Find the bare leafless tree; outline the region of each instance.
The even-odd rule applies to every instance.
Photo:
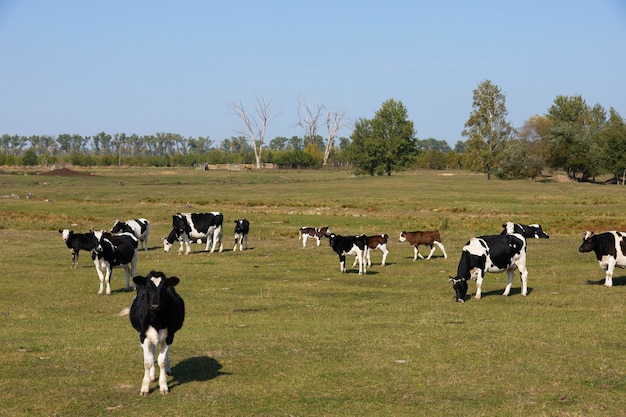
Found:
[[[248,114],[240,100],[239,103],[232,102],[231,107],[243,122],[244,128],[238,132],[246,137],[250,141],[255,153],[256,165],[257,169],[261,169],[261,161],[265,135],[270,122],[273,117],[271,102],[267,100],[263,95],[257,95],[255,99],[256,103],[254,107],[254,114]]]
[[[304,98],[298,98],[298,125],[305,130],[305,138],[308,138],[308,143],[315,143],[320,120],[323,111],[325,107],[323,104],[319,103],[315,106],[310,104]]]
[[[328,110],[326,118],[326,123],[328,135],[323,160],[323,166],[326,166],[330,153],[332,149],[339,130],[343,127],[343,120],[345,115],[345,111],[341,109],[335,110]]]

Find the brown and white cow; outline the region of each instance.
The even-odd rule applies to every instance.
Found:
[[[432,256],[435,250],[435,244],[439,247],[443,253],[446,260],[447,258],[447,254],[441,240],[440,234],[438,230],[431,231],[418,231],[410,232],[402,231],[399,238],[400,242],[408,241],[414,248],[414,256],[413,260],[416,261],[418,256],[424,260],[423,256],[419,253],[419,245],[428,245],[431,249],[427,259],[431,259]]]
[[[317,246],[320,246],[321,237],[325,237],[331,233],[328,225],[320,228],[308,227],[301,227],[299,231],[299,240],[302,240],[303,248],[307,247],[306,246],[306,242],[308,238],[315,238],[317,242]]]
[[[371,264],[370,251],[378,249],[384,254],[382,259],[381,266],[385,266],[387,256],[389,252],[387,248],[388,236],[387,234],[376,234],[378,235],[366,236],[367,242],[366,250],[365,251],[365,255],[368,268]],[[358,259],[355,258],[353,265],[354,268],[357,263]]]
[[[593,251],[601,268],[605,271],[605,282],[603,286],[612,287],[613,283],[613,275],[615,267],[626,268],[626,233],[618,231],[610,231],[598,234],[597,235],[590,231],[586,231],[583,237],[583,241],[578,252],[589,252]]]

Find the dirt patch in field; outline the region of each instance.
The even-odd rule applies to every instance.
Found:
[[[72,170],[68,168],[61,168],[45,172],[40,172],[39,175],[52,176],[61,176],[65,177],[78,176],[87,176],[91,174],[89,174],[80,172]]]

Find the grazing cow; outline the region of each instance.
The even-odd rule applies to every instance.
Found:
[[[521,235],[525,238],[533,238],[537,239],[544,238],[549,238],[549,235],[543,231],[542,226],[538,224],[525,225],[517,223],[512,222],[508,222],[502,225],[503,229],[501,233],[502,235],[507,234],[511,234],[516,233]]]
[[[416,262],[418,255],[420,259],[424,259],[422,255],[419,252],[419,245],[428,245],[431,249],[427,259],[431,259],[432,256],[435,250],[435,244],[440,248],[444,255],[444,259],[447,259],[447,254],[441,240],[440,234],[438,230],[433,231],[420,231],[410,232],[402,231],[399,237],[399,241],[402,242],[408,241],[414,248],[414,256],[413,260]]]
[[[366,236],[367,240],[367,245],[365,255],[368,267],[372,266],[370,255],[370,251],[378,249],[383,252],[383,256],[381,266],[385,266],[386,262],[386,258],[389,251],[387,250],[388,234],[376,234],[378,235]],[[356,266],[358,259],[357,261],[356,257],[352,267]]]
[[[475,299],[479,300],[481,296],[481,289],[483,278],[486,272],[495,273],[507,271],[508,281],[503,296],[509,295],[514,276],[515,268],[519,269],[522,285],[521,294],[527,296],[526,242],[525,238],[518,234],[499,235],[475,237],[469,240],[463,248],[461,258],[459,263],[456,277],[451,277],[456,295],[456,302],[464,302],[468,287],[467,280],[476,279],[476,292]]]
[[[62,235],[63,239],[65,242],[72,255],[72,268],[76,268],[78,265],[79,254],[80,250],[92,251],[94,244],[94,237],[92,232],[84,233],[75,233],[71,230],[67,229],[59,230]]]
[[[598,262],[600,266],[605,272],[605,281],[604,286],[608,287],[612,287],[613,283],[613,275],[615,267],[626,268],[626,233],[618,231],[610,231],[598,234],[597,235],[590,231],[586,231],[583,237],[583,241],[578,252],[589,252],[594,251]]]
[[[346,255],[355,256],[359,265],[359,275],[366,274],[366,267],[364,257],[363,259],[367,246],[367,237],[363,234],[356,236],[342,236],[331,233],[328,236],[331,248],[336,252],[339,257],[340,263],[340,272],[346,272],[345,265],[345,259]]]
[[[164,240],[164,251],[168,252],[172,246],[175,240],[179,240],[180,244],[179,254],[183,253],[183,244],[187,244],[186,254],[190,253],[191,249],[190,245],[192,240],[202,239],[206,238],[206,244],[205,251],[209,251],[209,246],[211,246],[210,253],[213,253],[219,243],[219,252],[223,251],[222,233],[223,215],[218,212],[211,212],[209,213],[178,213],[172,216],[172,221],[173,229],[168,236]]]
[[[233,251],[237,251],[237,247],[239,244],[239,250],[243,252],[243,248],[248,249],[248,240],[249,226],[249,222],[246,218],[242,219],[235,220],[235,224],[234,233],[235,243]]]
[[[94,246],[92,256],[100,281],[100,285],[98,294],[103,294],[104,290],[103,285],[106,280],[106,293],[108,296],[111,292],[110,281],[113,267],[121,266],[125,269],[126,275],[126,285],[125,290],[130,292],[130,277],[136,275],[137,251],[138,244],[137,239],[132,233],[123,233],[114,235],[103,231],[94,231]]]
[[[150,228],[150,224],[148,220],[144,218],[138,219],[130,219],[125,222],[121,222],[118,220],[116,220],[111,230],[111,233],[119,233],[126,232],[133,233],[139,241],[141,245],[141,250],[148,250],[148,239]]]
[[[151,271],[146,277],[138,276],[132,278],[137,288],[137,293],[131,305],[129,313],[132,326],[139,334],[139,339],[143,350],[144,374],[140,391],[140,395],[144,396],[149,393],[150,382],[155,380],[154,356],[157,345],[161,345],[157,360],[160,369],[159,378],[159,387],[161,394],[165,395],[169,393],[167,382],[167,375],[171,375],[169,356],[169,349],[174,339],[175,333],[180,330],[183,324],[185,313],[184,301],[177,293],[174,288],[181,280],[175,276],[167,278],[163,272]]]
[[[306,246],[306,242],[308,238],[316,238],[318,248],[320,245],[321,238],[330,235],[330,230],[328,226],[325,226],[320,228],[308,227],[301,227],[299,231],[299,240],[302,240],[303,248],[307,247]]]

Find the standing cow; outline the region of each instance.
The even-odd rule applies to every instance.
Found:
[[[383,254],[381,266],[386,266],[386,259],[389,252],[387,248],[388,236],[387,234],[378,234],[376,235],[366,236],[367,242],[365,253],[365,260],[369,268],[372,264],[371,259],[371,251],[376,249],[380,250]],[[356,257],[352,267],[356,266],[358,260]]]
[[[346,272],[345,263],[345,259],[346,255],[355,256],[359,265],[359,275],[366,274],[366,268],[364,256],[367,246],[367,237],[363,234],[356,236],[340,236],[332,233],[328,235],[330,246],[339,257],[340,263],[340,272]]]
[[[150,382],[155,380],[154,356],[157,345],[161,345],[157,360],[160,369],[159,378],[159,387],[161,394],[165,395],[169,393],[167,382],[167,375],[171,375],[169,355],[169,349],[174,339],[174,335],[182,327],[185,315],[185,307],[183,299],[177,293],[174,288],[181,280],[175,276],[167,278],[163,272],[151,271],[146,277],[137,276],[132,279],[137,288],[137,293],[130,308],[130,320],[133,327],[138,333],[143,352],[144,374],[140,391],[140,395],[144,396],[149,393]]]
[[[476,292],[475,299],[479,300],[481,296],[481,288],[484,275],[488,272],[492,273],[507,272],[508,280],[503,296],[509,295],[514,276],[515,268],[519,269],[522,286],[521,292],[522,296],[527,296],[527,279],[528,273],[526,267],[526,241],[524,237],[518,234],[499,235],[475,237],[469,240],[463,248],[461,258],[459,263],[456,277],[451,277],[450,280],[456,293],[456,302],[464,302],[468,287],[467,282],[471,279],[476,279]]]
[[[249,226],[249,222],[246,218],[242,219],[235,220],[235,224],[234,233],[235,243],[233,251],[237,251],[237,247],[239,244],[239,250],[243,252],[243,248],[248,249],[248,240]]]
[[[438,230],[434,230],[432,231],[418,231],[410,232],[402,231],[399,237],[399,241],[402,242],[408,241],[414,248],[414,256],[413,260],[416,262],[418,255],[420,259],[425,259],[419,252],[419,245],[427,245],[431,249],[427,259],[431,259],[432,256],[435,250],[435,244],[440,248],[444,255],[444,259],[447,259],[447,254],[441,240],[440,234]]]
[[[80,250],[90,251],[93,250],[94,244],[94,237],[92,232],[84,233],[75,233],[71,230],[67,229],[61,229],[63,230],[58,230],[72,255],[72,268],[76,268],[78,266],[79,254]]]
[[[164,238],[164,251],[168,253],[174,243],[177,239],[180,243],[179,255],[183,252],[183,244],[187,245],[186,255],[191,252],[191,240],[206,239],[206,244],[205,251],[209,251],[209,246],[211,254],[219,247],[219,253],[223,251],[222,233],[223,215],[218,212],[211,212],[209,213],[178,213],[172,216],[172,224],[173,228],[168,237]]]
[[[543,230],[541,224],[536,224],[526,225],[512,222],[508,222],[502,225],[503,229],[502,234],[511,234],[516,233],[521,235],[525,238],[548,239],[549,235]]]
[[[126,285],[125,290],[130,292],[130,277],[134,277],[136,273],[137,253],[137,238],[131,233],[124,233],[115,235],[101,231],[94,231],[94,246],[92,256],[100,281],[100,285],[98,293],[100,295],[104,293],[104,284],[106,281],[106,293],[108,296],[111,292],[110,281],[113,267],[121,266],[125,269],[126,275]]]
[[[586,231],[583,237],[583,241],[579,249],[581,253],[593,251],[600,266],[605,272],[605,279],[604,286],[608,287],[612,287],[613,283],[613,275],[615,267],[626,268],[626,233],[618,231],[610,231],[598,234],[597,235],[590,231]]]
[[[144,218],[140,218],[138,219],[130,219],[123,222],[116,220],[111,230],[111,233],[120,233],[124,232],[133,233],[140,243],[142,250],[148,250],[148,238],[150,230],[150,224],[148,220]]]
[[[299,240],[302,240],[303,248],[307,247],[306,246],[306,242],[308,238],[312,238],[316,239],[317,246],[320,247],[321,238],[326,237],[331,233],[328,225],[320,228],[308,227],[301,227],[299,230]]]

